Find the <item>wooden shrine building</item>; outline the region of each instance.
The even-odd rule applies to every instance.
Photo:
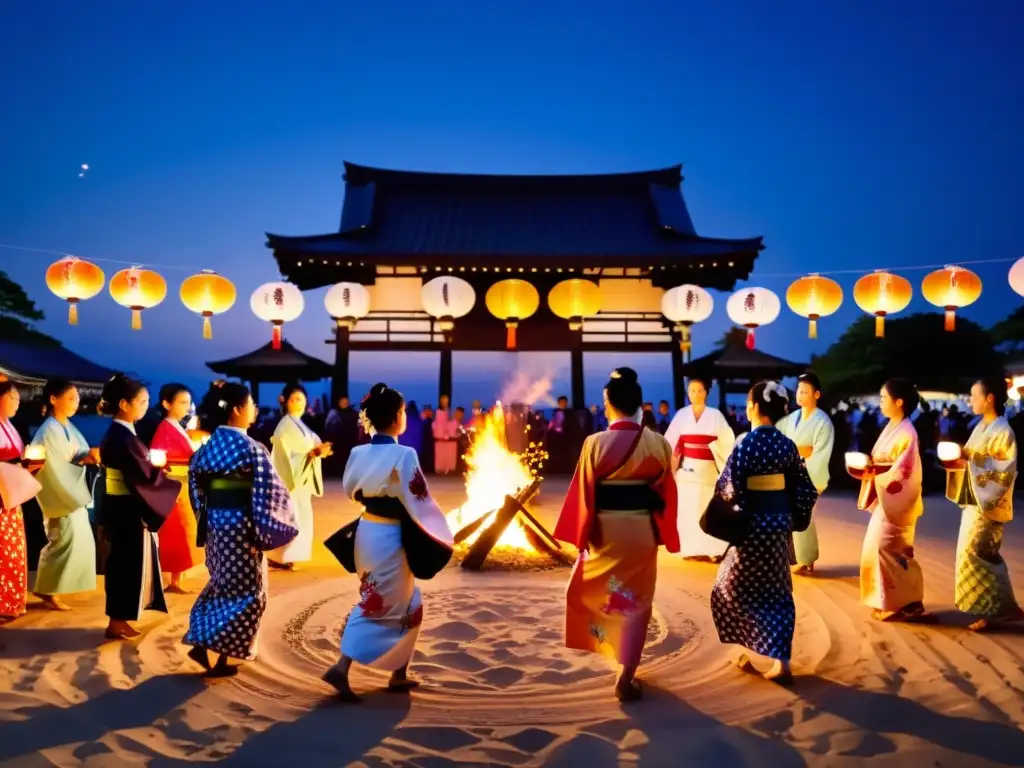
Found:
[[[808,369],[808,364],[785,360],[757,349],[749,349],[740,341],[728,344],[723,348],[684,364],[681,370],[685,376],[698,375],[707,380],[717,382],[719,395],[719,409],[725,412],[727,393],[747,393],[756,382],[767,379],[778,380],[799,375]]]
[[[661,297],[665,289],[688,282],[725,291],[749,276],[762,246],[762,237],[727,239],[698,236],[681,192],[681,166],[630,173],[583,175],[472,175],[385,170],[345,162],[345,198],[337,233],[297,237],[266,234],[283,277],[304,291],[343,282],[361,283],[371,292],[370,313],[349,329],[340,324],[329,343],[336,344],[332,396],[347,394],[349,350],[436,350],[440,352],[440,393],[452,394],[452,350],[499,351],[507,349],[504,321],[490,314],[483,298],[496,282],[513,277],[528,281],[540,292],[540,308],[517,326],[518,351],[570,351],[573,408],[584,408],[583,352],[663,352],[672,356],[677,405],[682,405],[682,354],[671,324],[661,315]],[[474,308],[447,333],[423,308],[420,291],[424,282],[448,273],[469,282],[477,293]],[[548,308],[547,294],[558,282],[573,278],[589,279],[600,288],[600,313],[583,319],[582,331],[574,331]]]
[[[254,401],[259,403],[259,384],[267,382],[317,381],[330,377],[334,370],[325,361],[302,352],[284,339],[279,350],[274,350],[269,342],[260,348],[234,358],[205,363],[212,371],[231,377],[235,377],[248,382]]]

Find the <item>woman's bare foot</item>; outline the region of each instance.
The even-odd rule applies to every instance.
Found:
[[[793,571],[794,574],[799,575],[808,575],[813,574],[814,570],[814,564],[808,565],[798,565]]]
[[[204,677],[213,678],[223,678],[237,675],[239,670],[239,666],[228,666],[228,656],[221,655],[215,665],[205,673]]]
[[[209,658],[208,650],[199,646],[194,646],[188,651],[187,656],[206,671],[210,671],[212,667]]]
[[[123,620],[117,620],[111,619],[105,632],[105,637],[110,640],[127,639],[133,639],[139,637],[142,633]]]
[[[409,677],[406,669],[394,671],[390,678],[387,689],[389,692],[400,693],[406,693],[418,687],[421,683],[417,680]]]
[[[1024,610],[1018,606],[1014,606],[1011,610],[1007,611],[1001,615],[992,617],[984,617],[972,623],[969,627],[972,631],[980,632],[990,629],[996,629],[1009,624],[1024,622]]]
[[[793,682],[793,678],[790,667],[789,662],[776,660],[769,671],[763,673],[756,668],[749,656],[745,654],[741,654],[737,659],[735,663],[738,668],[745,673],[753,675],[786,687],[790,686]]]
[[[190,594],[190,591],[184,588],[182,584],[182,573],[172,573],[169,585],[164,589],[165,593],[178,594]]]
[[[281,570],[290,571],[294,570],[294,563],[282,563],[272,560],[268,558],[268,564],[270,568],[277,570]]]
[[[40,600],[43,608],[56,611],[71,611],[71,608],[65,604],[55,595],[45,595],[34,593],[34,596]]]
[[[348,678],[348,667],[339,664],[333,666],[322,676],[322,680],[332,686],[337,692],[337,697],[340,701],[348,703],[358,703],[362,701],[362,698],[355,694],[350,686]]]
[[[628,680],[620,680],[615,687],[615,696],[620,702],[624,703],[641,700],[642,696],[642,682],[633,678]]]

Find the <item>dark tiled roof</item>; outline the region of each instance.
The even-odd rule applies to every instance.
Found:
[[[290,381],[295,380],[314,381],[330,377],[333,371],[332,366],[323,360],[306,354],[284,340],[280,350],[274,350],[270,343],[248,353],[234,358],[206,363],[207,367],[215,372],[248,380],[265,381]]]
[[[807,369],[807,364],[789,361],[756,349],[751,350],[740,344],[732,345],[691,361],[683,366],[684,373],[695,373],[702,372],[712,376],[735,376],[739,378],[756,377],[781,377],[798,375]]]
[[[116,371],[94,363],[76,354],[63,346],[27,344],[9,340],[0,340],[0,366],[19,376],[36,379],[64,378],[83,383],[100,384],[109,379]]]
[[[313,264],[323,267],[323,259],[345,259],[326,266],[358,266],[358,261],[413,265],[490,264],[542,265],[553,259],[571,259],[576,266],[649,266],[652,261],[719,259],[737,262],[735,271],[747,274],[762,245],[761,238],[727,239],[698,237],[681,192],[681,166],[652,171],[618,174],[547,176],[505,176],[423,173],[374,169],[346,163],[346,189],[339,233],[304,237],[266,236],[284,274],[304,288],[324,283],[309,274]]]

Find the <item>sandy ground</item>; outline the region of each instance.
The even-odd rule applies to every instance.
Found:
[[[191,597],[171,595],[169,615],[146,613],[143,638],[132,643],[105,642],[102,592],[72,597],[73,613],[37,611],[0,632],[0,760],[6,765],[43,766],[169,765],[222,761],[245,766],[542,765],[605,766],[851,766],[973,766],[1024,765],[1024,634],[972,635],[952,607],[952,569],[959,510],[940,498],[929,498],[916,546],[926,574],[928,604],[944,621],[939,627],[890,626],[873,622],[858,602],[857,563],[866,518],[847,496],[830,496],[818,521],[823,557],[818,576],[796,581],[797,625],[794,666],[799,679],[791,692],[743,675],[730,666],[735,650],[719,645],[707,601],[717,568],[662,555],[655,617],[641,674],[647,684],[645,700],[623,707],[611,696],[612,673],[604,660],[561,648],[563,570],[527,574],[469,573],[452,567],[424,586],[427,614],[414,669],[425,685],[410,697],[377,692],[384,678],[357,671],[353,683],[370,694],[360,708],[335,705],[319,676],[336,659],[340,625],[357,596],[357,585],[318,544],[314,562],[299,572],[272,575],[271,600],[261,631],[260,659],[235,678],[209,683],[196,676],[179,640],[185,629]],[[332,532],[357,512],[334,485],[317,507],[318,540]],[[1005,547],[1019,594],[1024,595],[1024,521],[1011,525]],[[535,512],[550,524],[566,483],[548,480]],[[461,485],[437,479],[432,488],[447,509],[461,503]],[[190,585],[202,586],[201,568]]]

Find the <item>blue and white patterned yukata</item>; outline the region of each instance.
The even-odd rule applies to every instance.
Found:
[[[264,552],[283,546],[298,536],[298,524],[288,491],[274,468],[267,450],[240,429],[220,426],[191,460],[189,476],[191,503],[202,529],[205,514],[206,542],[206,563],[211,578],[197,599],[190,613],[190,626],[182,642],[238,659],[249,660],[255,658],[257,632],[267,601],[267,569]]]
[[[716,495],[744,509],[751,520],[749,532],[742,544],[730,547],[721,565],[711,596],[712,614],[721,642],[738,644],[762,656],[787,661],[791,658],[795,619],[789,556],[790,539],[794,518],[808,520],[818,495],[795,444],[774,427],[763,426],[755,429],[736,445],[716,486]]]

